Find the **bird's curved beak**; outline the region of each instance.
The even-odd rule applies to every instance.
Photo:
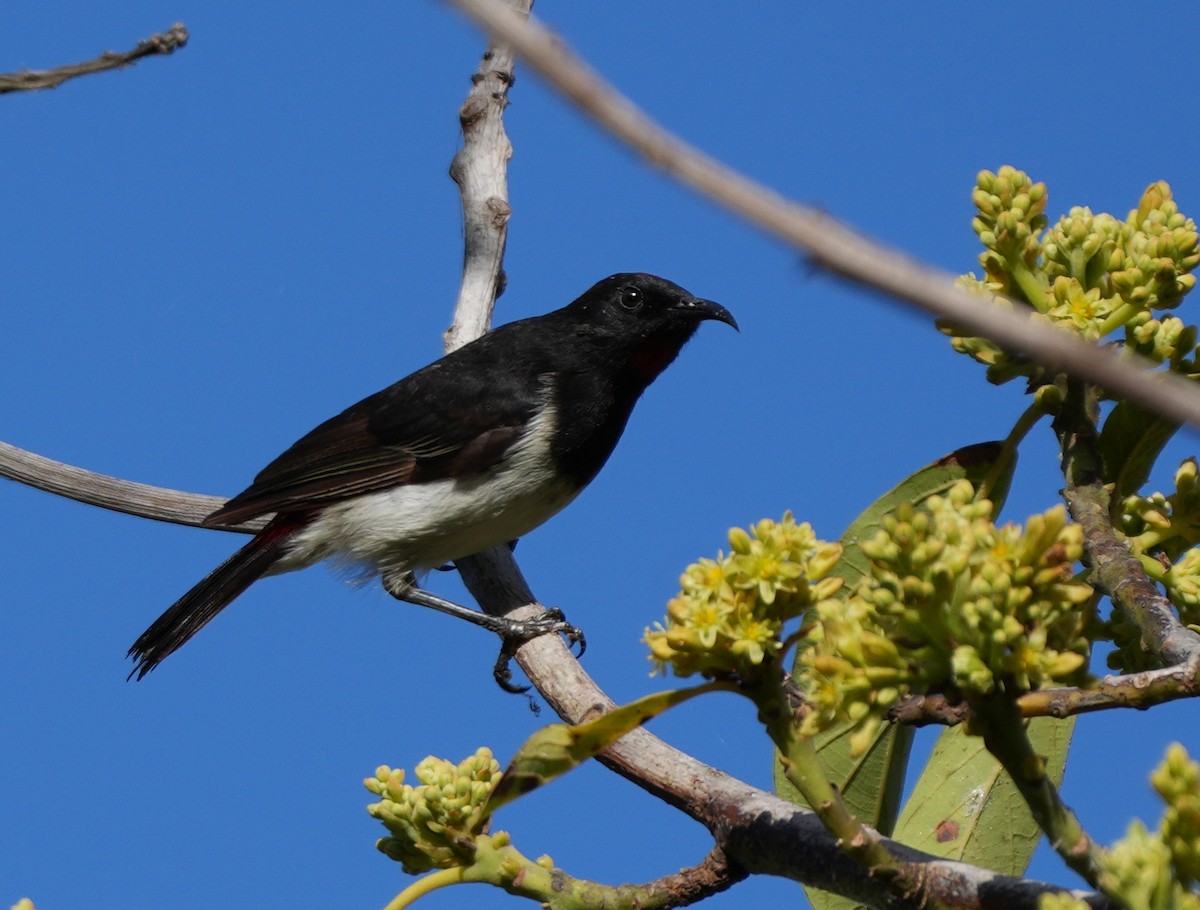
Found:
[[[694,297],[687,297],[678,301],[673,308],[682,314],[686,314],[697,320],[715,320],[720,321],[740,331],[738,324],[732,314],[723,306],[713,301]]]

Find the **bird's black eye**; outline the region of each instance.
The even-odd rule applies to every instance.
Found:
[[[644,300],[644,295],[637,287],[626,287],[622,289],[620,301],[622,307],[627,310],[635,310],[641,306]]]

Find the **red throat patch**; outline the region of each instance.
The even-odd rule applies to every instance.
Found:
[[[631,370],[646,378],[648,382],[656,377],[678,356],[679,350],[678,346],[660,341],[649,341],[634,350],[630,356],[628,364]]]

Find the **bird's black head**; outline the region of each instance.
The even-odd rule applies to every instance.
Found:
[[[735,318],[722,306],[712,301],[696,297],[681,287],[665,279],[645,273],[618,273],[598,282],[568,307],[583,334],[606,341],[611,348],[620,350],[626,359],[626,365],[647,384],[672,362],[703,320],[718,320],[738,329]]]

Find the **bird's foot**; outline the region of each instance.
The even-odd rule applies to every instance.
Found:
[[[586,649],[586,639],[582,630],[566,621],[563,612],[557,608],[546,608],[542,614],[523,620],[518,620],[507,617],[488,617],[504,622],[506,628],[494,630],[505,639],[506,643],[511,642],[514,649],[533,639],[543,635],[556,633],[564,635],[570,645],[579,647],[578,657],[582,657]]]
[[[566,621],[561,610],[554,608],[546,609],[542,614],[526,619],[518,619],[484,613],[457,604],[417,587],[409,575],[403,578],[384,579],[384,587],[393,597],[406,602],[426,607],[460,618],[489,630],[501,637],[502,645],[494,670],[494,677],[501,688],[514,693],[526,693],[529,687],[513,685],[509,665],[517,650],[527,642],[547,634],[563,634],[571,646],[578,646],[578,656],[582,657],[586,649],[586,640],[582,630]]]
[[[567,622],[561,610],[557,608],[548,608],[541,614],[526,620],[513,620],[506,617],[492,617],[496,619],[504,619],[510,624],[507,632],[501,632],[502,643],[493,671],[494,678],[499,686],[506,691],[515,694],[526,694],[530,687],[513,684],[510,664],[518,649],[528,641],[546,634],[563,634],[570,647],[579,646],[577,657],[582,657],[586,649],[586,639],[581,629]]]

